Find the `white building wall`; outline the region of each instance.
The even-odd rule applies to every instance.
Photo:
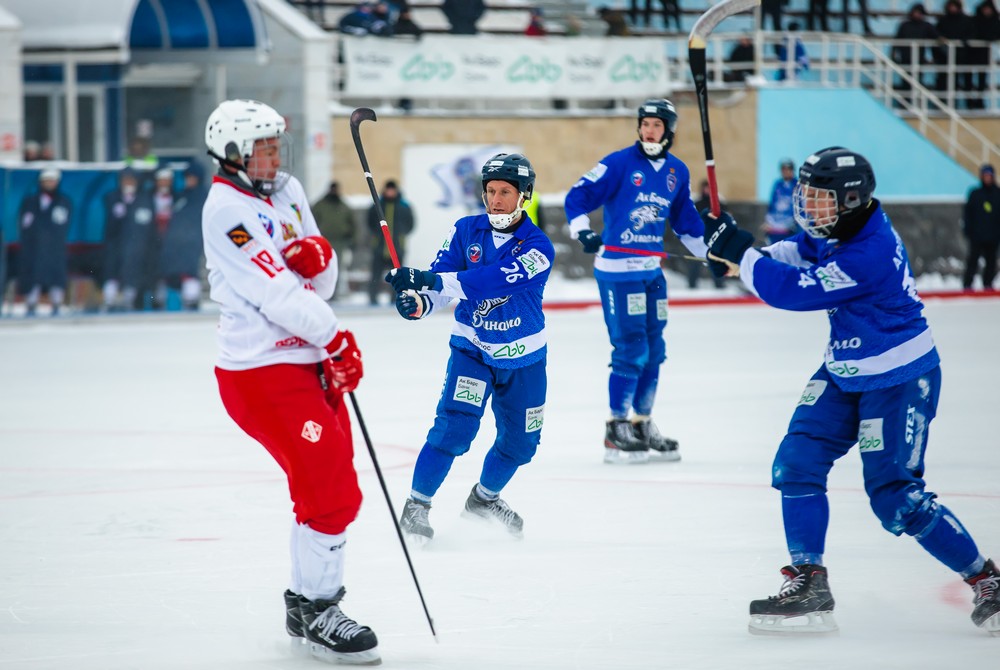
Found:
[[[23,156],[23,91],[21,50],[22,46],[22,33],[21,24],[16,17],[0,7],[0,90],[4,91],[0,98],[0,161],[20,161]]]

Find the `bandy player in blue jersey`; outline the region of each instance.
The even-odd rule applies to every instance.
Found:
[[[479,482],[471,489],[463,514],[497,522],[517,537],[523,533],[523,519],[498,496],[519,467],[531,461],[540,442],[547,382],[545,367],[547,350],[542,294],[554,259],[553,244],[522,209],[533,193],[535,173],[526,156],[500,153],[488,160],[482,168],[482,195],[487,213],[459,218],[427,272],[403,266],[385,276],[397,293],[396,308],[406,320],[420,319],[458,299],[450,342],[451,354],[434,424],[416,461],[410,497],[405,502],[399,525],[411,538],[422,542],[434,538],[428,515],[433,497],[446,477],[455,458],[469,451],[491,395],[497,430],[496,440],[485,457]]]
[[[826,484],[832,465],[857,443],[862,460],[865,487],[873,511],[888,532],[913,536],[926,551],[962,577],[974,589],[973,623],[994,634],[1000,634],[1000,573],[992,560],[986,560],[961,522],[925,488],[924,473],[929,426],[937,411],[941,379],[940,361],[908,263],[906,249],[874,195],[875,175],[868,161],[857,153],[833,146],[810,155],[801,167],[793,196],[794,217],[802,232],[762,249],[752,249],[753,235],[738,228],[729,213],[722,212],[717,220],[703,210],[710,259],[726,263],[757,296],[774,307],[796,311],[827,310],[831,328],[824,362],[806,385],[773,463],[772,486],[781,492],[783,519],[790,564],[781,570],[786,580],[777,596],[750,602],[751,633],[822,633],[835,631],[834,604],[823,559],[829,514]]]
[[[638,141],[605,157],[569,190],[564,207],[572,236],[580,241],[586,253],[596,253],[594,268],[612,348],[609,382],[610,417],[605,430],[605,463],[644,463],[652,460],[679,461],[678,441],[662,436],[651,418],[662,363],[667,359],[663,331],[667,323],[667,285],[659,263],[667,224],[693,255],[704,257],[706,249],[702,240],[703,226],[690,196],[689,168],[670,152],[679,118],[672,103],[666,99],[647,100],[638,109]],[[588,214],[603,205],[603,232],[599,235],[593,231]]]

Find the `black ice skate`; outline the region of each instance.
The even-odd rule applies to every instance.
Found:
[[[751,602],[749,632],[757,635],[814,634],[825,634],[837,632],[838,628],[832,614],[835,602],[829,587],[827,571],[823,566],[808,564],[794,566],[785,566],[781,571],[785,579],[778,595]]]
[[[633,421],[632,426],[634,436],[648,447],[648,459],[652,461],[673,462],[681,460],[678,441],[662,435],[654,422],[650,419]]]
[[[377,637],[370,628],[360,625],[342,612],[339,604],[346,590],[342,587],[332,599],[309,600],[304,597],[300,599],[299,608],[302,617],[303,631],[308,642],[311,655],[316,659],[331,663],[363,665],[380,665],[381,661],[377,646]]]
[[[431,505],[408,497],[404,504],[400,520],[400,527],[407,537],[419,544],[425,543],[433,538],[434,534],[433,528],[429,524],[428,516]]]
[[[289,642],[292,653],[297,656],[309,656],[309,650],[305,636],[304,629],[300,607],[301,602],[305,599],[289,590],[284,591],[284,601],[286,609],[286,631],[290,638]]]
[[[519,537],[523,536],[523,519],[509,507],[507,503],[498,497],[493,500],[485,500],[476,495],[476,485],[472,490],[466,501],[463,516],[483,519],[500,523],[514,536]]]
[[[606,423],[605,448],[604,462],[611,464],[640,464],[648,462],[650,457],[650,450],[647,444],[636,436],[633,430],[633,425],[628,419],[612,419]]]
[[[989,559],[986,563],[982,572],[966,581],[974,590],[974,609],[970,617],[974,624],[995,636],[1000,636],[1000,574],[993,561]]]

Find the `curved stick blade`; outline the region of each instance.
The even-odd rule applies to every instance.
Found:
[[[356,129],[363,121],[369,120],[372,121],[377,121],[376,115],[373,109],[362,107],[354,110],[350,117],[350,125]]]

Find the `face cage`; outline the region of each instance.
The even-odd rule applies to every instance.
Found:
[[[501,232],[512,226],[516,222],[520,219],[520,216],[523,211],[523,205],[531,198],[527,198],[524,192],[519,192],[518,203],[513,211],[509,214],[495,214],[489,213],[489,204],[485,190],[482,194],[482,200],[486,209],[490,225],[495,230]]]
[[[827,238],[839,219],[839,211],[836,192],[829,189],[821,189],[800,182],[795,187],[793,193],[793,212],[795,221],[806,233],[815,238]]]
[[[253,189],[262,196],[269,197],[281,191],[290,179],[294,162],[293,139],[289,133],[282,133],[279,137],[279,153],[280,167],[273,179],[262,179],[250,174],[249,170],[241,171],[239,176],[249,182]],[[243,157],[245,165],[249,165],[252,155]]]

